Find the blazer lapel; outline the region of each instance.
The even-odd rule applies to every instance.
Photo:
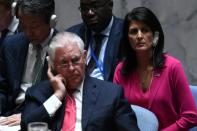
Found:
[[[47,73],[48,67],[48,63],[46,59],[46,58],[45,56],[44,64],[42,72],[41,80],[46,80],[48,78]],[[48,56],[48,53],[45,55]]]
[[[19,49],[17,50],[19,54],[17,54],[18,58],[18,62],[17,60],[15,64],[16,68],[15,67],[16,71],[16,72],[12,74],[18,75],[14,78],[17,78],[17,80],[15,80],[13,84],[14,88],[14,91],[12,92],[16,92],[21,91],[17,89],[21,86],[20,85],[22,80],[23,71],[25,70],[23,70],[24,68],[27,55],[28,50],[29,42],[26,38],[25,36],[24,39],[22,42],[23,43],[19,45]],[[16,95],[18,94],[16,93],[15,93]]]
[[[88,50],[88,48],[90,41],[91,35],[91,31],[83,24],[80,29],[80,31],[79,35],[82,39],[83,40],[85,45],[85,49]]]
[[[46,59],[47,55],[48,57],[48,53],[47,51],[46,56],[44,62],[44,64],[42,72],[41,80],[46,80],[48,78],[47,73],[48,67],[48,63]],[[52,36],[48,44],[50,44],[50,43],[52,39],[58,32],[55,28]]]
[[[121,34],[122,26],[119,21],[118,23],[117,17],[116,19],[114,16],[114,21],[112,25],[108,40],[105,53],[104,68],[105,69],[104,80],[109,80],[110,74],[113,68],[116,68],[112,66],[117,66],[112,64],[115,63],[116,63],[116,59],[118,55],[119,50],[120,40],[122,35]]]
[[[83,88],[83,95],[82,110],[82,128],[84,131],[92,114],[92,111],[96,103],[97,98],[100,90],[99,90],[98,86],[94,82],[93,78],[90,78],[90,77],[86,75]]]

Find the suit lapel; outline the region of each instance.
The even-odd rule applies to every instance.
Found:
[[[45,56],[44,64],[42,72],[41,81],[44,80],[45,80],[49,77],[47,77],[47,73],[46,73],[48,69],[48,63],[46,59],[46,58]],[[48,55],[49,54],[45,55],[48,56]]]
[[[118,22],[117,18],[114,17],[114,21],[112,25],[108,40],[105,53],[104,67],[105,71],[104,78],[105,80],[109,80],[110,74],[115,65],[112,64],[115,63],[116,63],[116,59],[118,54],[119,48],[119,44],[121,36],[121,32],[119,32],[123,29],[122,28]]]
[[[79,34],[80,36],[83,40],[85,45],[85,49],[88,50],[88,48],[90,41],[91,36],[91,32],[92,31],[88,30],[88,28],[83,24],[81,28],[80,29],[80,33]]]
[[[19,49],[17,50],[19,54],[15,54],[18,56],[18,61],[15,61],[19,64],[15,64],[16,68],[15,68],[17,73],[16,74],[17,76],[15,78],[19,79],[15,81],[14,84],[14,90],[15,88],[14,92],[16,92],[21,91],[17,89],[20,87],[20,86],[22,79],[25,63],[27,55],[29,43],[28,39],[25,37],[24,37],[21,44],[17,43],[19,44],[18,47]],[[18,94],[16,93],[15,93],[16,95]]]
[[[48,77],[46,71],[47,73],[48,67],[48,63],[46,59],[47,55],[48,57],[48,52],[46,52],[46,56],[44,62],[44,64],[42,72],[41,80],[46,80]],[[50,44],[50,43],[52,39],[58,32],[55,28],[52,36],[51,39],[48,44]]]
[[[84,82],[83,91],[83,96],[82,111],[82,128],[84,131],[87,125],[91,115],[92,115],[92,111],[96,103],[97,98],[100,90],[99,88],[94,81],[93,78],[91,78],[87,76],[86,77]]]

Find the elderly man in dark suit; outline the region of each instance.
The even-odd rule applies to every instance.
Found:
[[[18,2],[17,9],[17,15],[19,19],[24,32],[6,38],[3,43],[0,58],[0,116],[5,116],[6,118],[0,120],[0,125],[7,125],[11,126],[20,124],[21,116],[20,114],[23,108],[23,104],[25,97],[25,93],[28,88],[38,83],[43,80],[47,79],[47,73],[48,65],[45,59],[47,55],[47,50],[51,39],[56,33],[55,29],[53,29],[52,24],[54,20],[50,18],[53,16],[55,6],[54,4],[54,0],[23,0]]]
[[[75,34],[67,32],[63,32],[56,35],[53,39],[50,45],[49,50],[49,62],[51,66],[48,70],[49,81],[46,81],[34,87],[27,90],[26,95],[25,107],[22,113],[22,120],[21,124],[22,130],[26,130],[27,126],[30,122],[47,122],[49,126],[52,131],[83,131],[138,131],[138,129],[135,115],[127,101],[123,97],[123,93],[121,87],[105,81],[99,80],[95,78],[85,75],[85,67],[87,51],[84,49],[84,45],[82,40]]]
[[[119,19],[112,14],[113,2],[113,0],[80,0],[80,5],[79,10],[80,10],[83,21],[83,23],[74,26],[66,30],[76,33],[84,40],[85,44],[85,48],[88,52],[87,57],[87,73],[91,76],[99,79],[108,81],[112,81],[115,68],[120,58],[120,42],[122,34],[122,30],[123,20]]]

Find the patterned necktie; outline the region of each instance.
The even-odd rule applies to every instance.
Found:
[[[75,130],[76,118],[76,104],[74,96],[71,94],[68,95],[67,93],[65,107],[64,119],[62,127],[62,131],[73,131]]]
[[[99,59],[99,56],[102,44],[102,40],[104,36],[101,34],[95,34],[94,37],[95,42],[91,43],[91,45],[90,45],[93,52],[97,60]],[[91,54],[91,57],[87,67],[87,73],[90,74],[91,74],[94,69],[95,69],[97,65],[96,66],[96,62],[92,56]]]
[[[35,46],[36,52],[36,61],[34,65],[33,72],[33,82],[32,80],[33,85],[40,81],[42,72],[42,59],[41,55],[42,49],[41,45],[37,45]]]

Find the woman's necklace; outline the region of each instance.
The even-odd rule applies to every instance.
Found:
[[[153,67],[150,67],[146,68],[146,69],[141,72],[143,73],[140,73],[140,84],[142,88],[142,89],[144,92],[147,91],[152,81],[153,69]]]

